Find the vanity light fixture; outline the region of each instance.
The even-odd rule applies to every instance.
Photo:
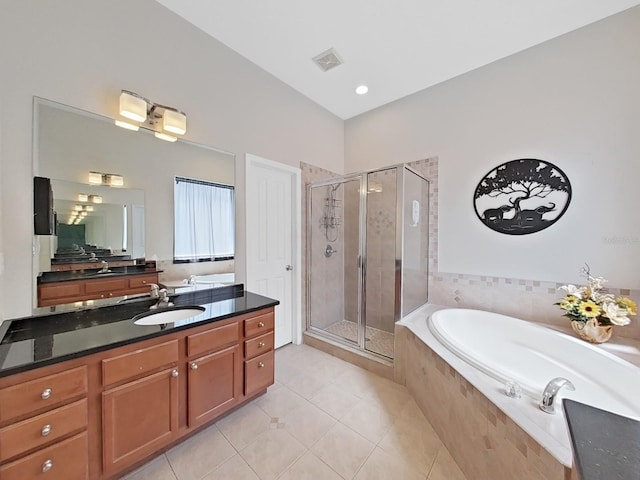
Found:
[[[79,193],[77,198],[79,202],[87,202],[89,197],[88,194],[84,193]]]
[[[91,171],[89,174],[89,182],[90,184],[116,187],[120,187],[124,186],[124,179],[122,175],[106,173],[96,172]],[[92,202],[97,203],[102,203],[102,197],[96,195],[92,195],[88,197]],[[100,198],[100,201],[96,201],[96,197],[101,197]]]
[[[170,142],[174,142],[177,141],[177,137],[169,135],[164,133],[158,132],[157,132],[154,134],[156,138],[166,141]]]
[[[167,141],[174,142],[178,139],[171,135],[166,134],[165,132],[176,135],[184,135],[186,132],[186,114],[176,108],[154,103],[142,96],[130,91],[122,90],[120,95],[119,104],[119,114],[130,121],[115,120],[115,124],[123,128],[137,131],[140,127],[155,132],[156,137]],[[129,121],[138,122],[138,124],[132,123]]]
[[[103,201],[102,196],[98,195],[89,195],[88,197],[88,201],[89,201],[96,204],[101,204]]]

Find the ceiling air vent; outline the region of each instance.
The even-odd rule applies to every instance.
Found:
[[[323,71],[327,71],[342,64],[344,62],[335,50],[332,48],[319,54],[312,59]]]

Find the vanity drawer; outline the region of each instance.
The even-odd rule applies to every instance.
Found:
[[[5,480],[35,480],[39,479],[46,480],[83,480],[88,478],[88,441],[87,432],[78,435],[36,452],[23,458],[0,467],[0,479]]]
[[[30,413],[52,408],[72,399],[87,394],[87,369],[84,365],[73,369],[26,382],[6,388],[0,390],[0,422],[4,422]]]
[[[189,357],[219,350],[225,347],[231,346],[239,342],[239,325],[237,321],[233,323],[196,334],[187,336],[187,354]]]
[[[158,284],[158,274],[146,274],[144,275],[134,275],[129,278],[129,288],[138,288],[147,287],[152,284]]]
[[[87,427],[88,420],[87,413],[87,400],[83,399],[71,404],[60,407],[45,413],[0,429],[0,462],[59,439]]]
[[[252,339],[244,341],[244,354],[246,359],[249,359],[258,355],[269,351],[273,349],[274,343],[274,335],[273,331],[269,332]]]
[[[274,326],[274,316],[273,312],[269,312],[246,320],[244,322],[244,335],[247,337],[251,337],[273,330]]]
[[[114,279],[102,280],[97,280],[87,281],[85,285],[85,293],[90,295],[92,294],[104,292],[113,292],[120,291],[128,289],[128,279],[124,278],[112,278]]]
[[[49,300],[63,298],[75,298],[83,295],[84,293],[83,283],[79,282],[57,282],[50,284],[40,284],[38,288],[40,300]]]
[[[244,362],[245,372],[245,381],[244,390],[246,397],[263,390],[274,383],[274,353],[272,350],[253,359]]]
[[[169,365],[177,366],[178,356],[178,341],[174,340],[154,346],[137,350],[111,358],[102,361],[103,379],[103,386],[107,386],[160,369]]]

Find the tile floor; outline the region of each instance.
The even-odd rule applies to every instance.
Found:
[[[406,480],[466,480],[442,443],[404,387],[306,345],[289,345],[276,351],[276,383],[263,395],[125,477],[126,480],[342,480],[387,480],[392,478]]]
[[[394,334],[382,330],[367,326],[365,337],[365,346],[367,350],[383,355],[389,358],[394,358]],[[347,320],[342,320],[330,325],[325,328],[326,331],[347,339],[357,343],[358,329],[358,324]]]

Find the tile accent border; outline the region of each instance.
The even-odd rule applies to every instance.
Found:
[[[404,362],[404,376],[408,390],[466,477],[475,480],[493,480],[497,477],[524,480],[570,480],[572,471],[560,463],[439,356],[407,328],[396,326],[405,331],[396,337],[402,338],[402,346],[409,361]]]

